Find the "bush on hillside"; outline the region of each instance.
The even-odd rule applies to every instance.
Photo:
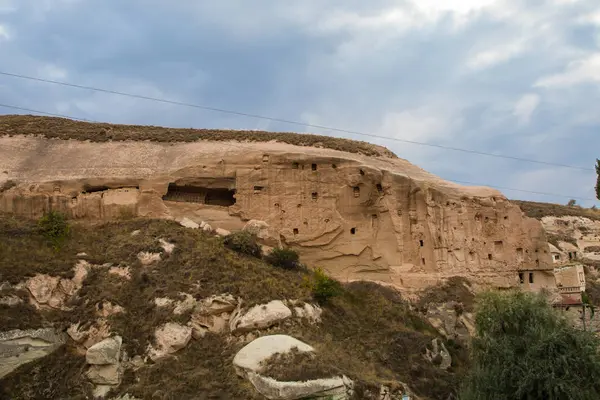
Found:
[[[252,256],[258,258],[262,257],[262,251],[260,246],[257,242],[256,236],[246,231],[239,231],[230,234],[225,237],[223,242],[226,247],[236,252]]]
[[[57,250],[68,237],[70,232],[70,227],[64,214],[54,211],[50,211],[41,217],[38,222],[38,226],[41,234],[45,237],[54,248]]]
[[[287,248],[274,248],[264,259],[270,264],[277,267],[289,270],[296,269],[300,266],[299,260],[299,256],[297,252],[291,249]]]
[[[342,292],[342,287],[340,282],[329,277],[321,268],[317,268],[313,273],[310,285],[313,297],[318,303],[322,305],[328,302],[331,297],[339,296]]]
[[[476,314],[476,336],[472,342],[473,366],[465,382],[461,400],[514,399],[532,400],[573,399],[590,400],[600,398],[600,356],[598,352],[600,340],[591,333],[579,330],[572,326],[548,304],[542,295],[518,292],[514,293],[486,293],[481,296]]]

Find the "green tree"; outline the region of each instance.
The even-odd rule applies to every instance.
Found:
[[[598,158],[597,160],[596,169],[597,177],[597,181],[595,189],[596,189],[596,195],[598,200],[600,200],[600,161]]]
[[[67,239],[70,233],[70,227],[64,214],[54,211],[50,211],[42,216],[38,221],[39,232],[45,237],[55,250],[59,250],[64,241]]]
[[[598,351],[599,341],[592,333],[579,330],[572,326],[550,306],[542,295],[518,292],[488,292],[479,297],[476,319],[476,333],[472,346],[473,366],[464,383],[461,400],[513,399],[518,400],[587,400],[600,399],[600,356]]]

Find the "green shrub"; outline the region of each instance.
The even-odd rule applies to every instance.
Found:
[[[491,293],[483,294],[477,307],[476,332],[472,346],[473,367],[465,382],[461,400],[488,400],[496,399],[553,400],[566,399],[591,400],[600,398],[600,355],[598,351],[600,340],[592,333],[579,330],[571,325],[549,305],[543,296],[520,292],[512,293]]]
[[[68,237],[70,233],[70,227],[64,214],[54,211],[50,211],[40,218],[38,222],[38,225],[40,232],[49,242],[55,249],[59,249],[62,244]]]
[[[275,248],[265,258],[268,263],[274,266],[281,268],[290,270],[293,269],[297,269],[300,265],[299,260],[299,256],[297,252],[291,249],[287,248]]]
[[[342,286],[338,281],[331,278],[320,268],[316,268],[311,279],[310,284],[311,289],[313,297],[319,304],[323,304],[327,302],[330,298],[340,295],[342,292]]]
[[[225,237],[223,242],[226,247],[236,252],[248,255],[259,258],[262,256],[262,251],[260,246],[257,242],[256,236],[246,231],[240,231],[229,234]]]

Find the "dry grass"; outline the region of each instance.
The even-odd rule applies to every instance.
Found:
[[[73,311],[29,315],[30,321],[22,327],[51,324],[64,330],[72,322],[88,323],[96,319],[94,305],[105,300],[123,306],[127,312],[109,317],[111,327],[123,337],[125,349],[130,356],[143,353],[152,339],[154,328],[166,321],[185,321],[189,316],[173,316],[171,308],[158,309],[152,304],[155,297],[177,298],[179,292],[189,293],[198,299],[221,293],[230,293],[243,298],[250,305],[277,299],[309,300],[310,293],[304,282],[307,271],[289,271],[267,265],[261,260],[225,249],[220,238],[207,236],[201,231],[184,228],[174,222],[154,220],[133,220],[92,225],[74,224],[70,237],[59,251],[53,251],[40,237],[34,222],[5,217],[0,226],[0,273],[14,283],[41,271],[54,275],[68,276],[80,252],[86,252],[88,261],[97,264],[129,265],[133,279],[127,280],[108,274],[107,267],[95,268],[85,281],[79,297],[72,302]],[[366,282],[355,282],[344,286],[342,294],[325,305],[321,324],[311,325],[306,320],[283,324],[270,329],[267,334],[289,334],[315,347],[319,358],[317,363],[288,363],[288,367],[272,372],[279,377],[298,378],[311,377],[331,372],[340,372],[356,380],[359,388],[375,387],[384,382],[406,382],[424,399],[446,398],[456,392],[466,364],[466,349],[446,341],[455,361],[449,371],[443,371],[423,358],[426,347],[438,334],[395,290]],[[224,336],[208,335],[201,340],[192,342],[174,357],[147,366],[135,372],[129,371],[118,391],[121,395],[128,392],[144,399],[250,399],[259,398],[247,382],[235,375],[231,360],[242,345],[228,343]],[[14,372],[0,384],[12,398],[42,398],[28,395],[47,385],[53,398],[76,398],[86,383],[79,373],[78,359],[65,352],[30,364]],[[139,251],[162,252],[157,237],[176,244],[175,250],[153,266],[141,266],[136,256]],[[434,299],[462,298],[465,294],[455,285]],[[53,379],[45,371],[65,364],[67,371],[56,375],[68,383],[48,382]],[[141,230],[137,236],[130,236],[133,230]],[[15,326],[16,314],[8,320]],[[34,369],[35,384],[29,376]]]
[[[519,206],[524,213],[529,217],[533,218],[540,219],[546,216],[562,217],[567,216],[575,216],[586,217],[593,220],[600,220],[600,211],[581,207],[579,206],[571,206],[549,203],[544,203],[516,200],[512,200],[511,202]]]
[[[398,158],[395,154],[383,147],[366,142],[311,134],[303,134],[287,132],[241,131],[226,130],[169,128],[152,126],[126,125],[81,122],[62,118],[25,115],[0,116],[0,134],[17,135],[39,135],[49,138],[87,140],[94,142],[120,141],[131,140],[138,141],[171,142],[192,142],[200,140],[215,141],[262,142],[275,141],[299,146],[320,147],[371,156],[380,156]]]
[[[566,242],[571,244],[575,246],[577,246],[577,240],[571,236],[566,234],[560,233],[546,233],[547,241],[551,244],[560,249],[559,244],[559,242]]]
[[[312,352],[301,352],[295,347],[290,353],[280,354],[276,354],[264,361],[264,365],[261,371],[262,375],[281,381],[303,381],[326,378],[330,378],[342,375],[342,370],[330,364],[324,362]]]
[[[11,400],[29,400],[58,399],[83,400],[91,398],[92,385],[81,377],[86,367],[85,357],[79,356],[66,346],[62,346],[55,352],[41,359],[23,365],[16,371],[5,377],[0,383],[0,399]]]
[[[474,310],[475,300],[475,295],[469,288],[470,286],[469,281],[465,278],[456,276],[458,277],[452,277],[446,282],[440,286],[427,289],[422,293],[417,304],[418,308],[425,311],[428,307],[429,304],[440,304],[452,301],[462,304],[462,308],[464,311],[471,312]]]

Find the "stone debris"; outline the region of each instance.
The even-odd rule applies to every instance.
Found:
[[[167,241],[163,239],[159,239],[160,246],[162,247],[166,254],[171,254],[173,251],[175,247],[175,244],[167,242]]]
[[[193,229],[197,229],[201,227],[199,224],[186,217],[180,221],[180,225],[181,225],[187,228]]]
[[[141,252],[137,255],[138,260],[140,261],[142,265],[147,266],[160,261],[161,259],[161,253]]]
[[[65,335],[50,328],[43,329],[15,330],[0,332],[0,379],[22,365],[50,354],[64,344],[66,340]]]
[[[240,309],[236,310],[230,321],[230,330],[233,332],[245,332],[257,329],[263,329],[274,325],[291,317],[293,312],[280,300],[275,300],[265,304],[257,305],[244,312]]]
[[[342,400],[351,398],[353,391],[353,382],[345,376],[297,382],[288,382],[278,381],[272,378],[260,375],[265,361],[277,354],[284,354],[296,349],[301,352],[314,352],[314,348],[292,337],[285,335],[271,335],[261,337],[248,344],[237,353],[233,361],[237,373],[250,381],[257,391],[269,399],[290,400],[305,398],[324,398]]]
[[[184,348],[190,341],[192,333],[192,328],[171,322],[169,322],[156,329],[155,336],[156,348],[149,346],[148,353],[152,360],[156,360],[170,354],[172,354]]]

